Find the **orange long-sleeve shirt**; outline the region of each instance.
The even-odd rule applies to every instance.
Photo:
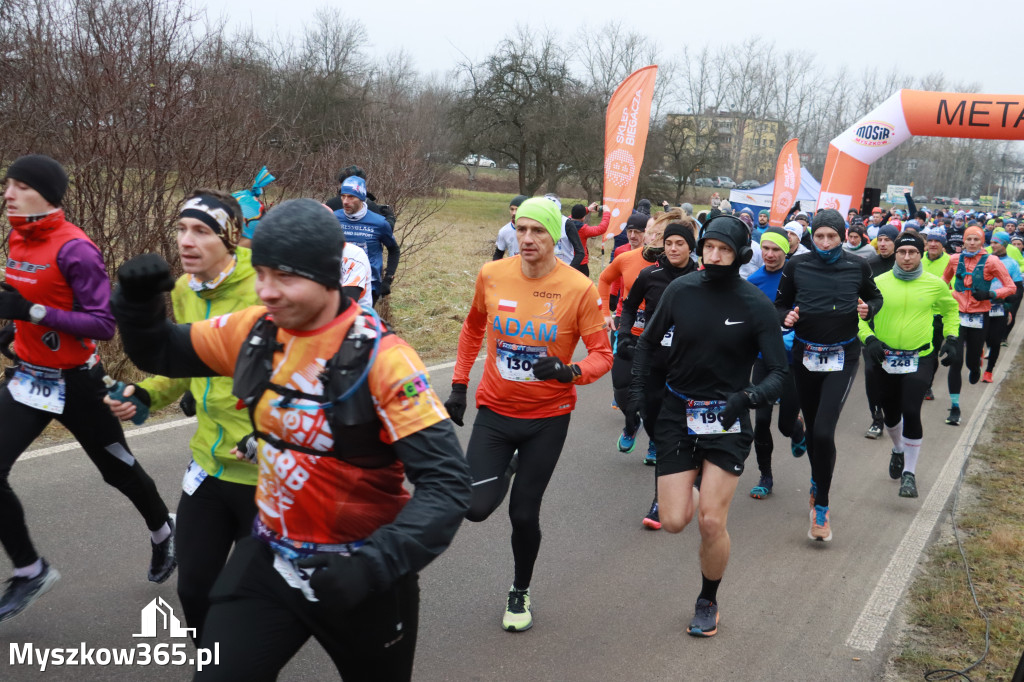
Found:
[[[460,333],[453,383],[468,384],[470,371],[486,334],[487,344],[483,377],[476,391],[476,407],[485,406],[501,415],[519,418],[552,417],[572,412],[576,399],[575,385],[592,383],[609,370],[613,359],[596,288],[588,278],[560,261],[549,275],[535,279],[528,278],[522,273],[520,256],[485,263],[478,274],[473,302]],[[582,373],[574,383],[566,384],[555,380],[539,381],[532,374],[532,362],[539,357],[556,356],[568,365],[581,337],[588,351],[587,357],[578,363]]]

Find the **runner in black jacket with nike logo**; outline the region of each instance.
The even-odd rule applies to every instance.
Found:
[[[812,227],[815,252],[794,256],[784,267],[775,303],[779,318],[784,326],[794,328],[793,364],[798,393],[808,435],[807,450],[812,470],[810,494],[811,524],[808,535],[813,540],[830,541],[832,537],[829,509],[829,494],[836,457],[835,432],[840,414],[858,368],[861,344],[857,337],[859,319],[870,320],[882,306],[882,296],[872,280],[870,267],[864,259],[844,251],[845,223],[837,211],[829,209],[816,214]]]
[[[741,279],[738,268],[752,256],[746,224],[731,216],[720,216],[710,221],[699,245],[705,270],[680,277],[667,286],[637,345],[634,357],[629,409],[640,409],[653,389],[651,368],[654,354],[668,330],[673,329],[668,355],[666,390],[656,433],[659,512],[664,529],[677,534],[690,522],[699,503],[700,555],[702,586],[688,634],[706,637],[717,633],[718,617],[717,590],[728,561],[730,542],[726,526],[729,507],[753,439],[748,409],[772,402],[780,395],[787,366],[785,350],[771,304],[757,287]],[[769,371],[763,382],[751,387],[749,380],[751,368],[760,351]],[[698,504],[693,486],[700,468],[702,480]]]

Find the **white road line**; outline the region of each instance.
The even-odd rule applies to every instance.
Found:
[[[982,395],[964,431],[951,452],[935,483],[897,548],[890,562],[882,574],[846,641],[846,645],[854,649],[871,652],[875,650],[887,627],[894,611],[910,581],[918,561],[947,503],[965,460],[969,455],[982,429],[992,402],[1010,363],[1016,356],[1022,335],[1018,332],[1002,357],[1012,359],[996,370],[997,375]]]
[[[196,421],[196,417],[188,417],[142,427],[124,430],[126,439],[183,426],[194,424]],[[19,457],[18,462],[79,449],[80,447],[77,441],[73,441],[54,446],[27,451]],[[425,368],[429,372],[455,367],[455,360]]]

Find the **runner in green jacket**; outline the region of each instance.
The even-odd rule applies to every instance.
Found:
[[[171,378],[155,375],[125,389],[125,396],[135,396],[156,411],[184,397],[182,406],[186,413],[197,415],[197,429],[190,441],[191,459],[182,482],[183,491],[177,510],[175,537],[179,562],[178,593],[188,627],[196,629],[195,638],[198,643],[209,606],[209,593],[236,540],[249,536],[256,513],[255,496],[257,465],[246,457],[241,459],[231,450],[252,431],[248,410],[237,409],[238,399],[232,395],[232,377]],[[179,254],[185,273],[178,279],[171,294],[174,315],[178,323],[191,323],[239,311],[260,303],[255,290],[256,273],[251,263],[251,250],[236,246],[244,222],[239,204],[229,193],[205,189],[194,192],[183,204],[176,229]],[[106,398],[117,417],[128,420],[137,412],[134,403]]]
[[[922,239],[916,234],[903,233],[896,240],[896,263],[892,271],[875,277],[875,283],[883,297],[883,305],[871,322],[859,321],[859,336],[874,361],[869,366],[880,389],[885,427],[893,443],[888,472],[892,479],[901,479],[900,497],[917,497],[916,466],[922,442],[921,406],[934,373],[937,354],[944,367],[950,365],[959,352],[959,326],[958,305],[945,281],[924,271],[921,261],[925,248]],[[941,315],[945,340],[938,354],[932,342],[932,320],[935,315]]]

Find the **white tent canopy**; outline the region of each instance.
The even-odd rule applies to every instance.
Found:
[[[774,186],[774,181],[765,185],[749,190],[742,190],[734,189],[730,191],[729,200],[735,210],[747,206],[754,208],[770,208]],[[805,211],[816,210],[816,205],[820,190],[820,184],[805,167],[801,167],[801,182],[797,197],[797,200],[801,202],[801,209]]]

